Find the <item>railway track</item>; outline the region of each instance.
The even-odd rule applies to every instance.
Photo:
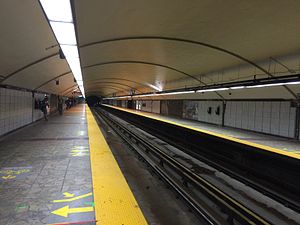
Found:
[[[174,189],[179,196],[184,199],[191,209],[203,220],[208,224],[216,225],[219,224],[229,224],[233,225],[240,224],[272,224],[272,223],[236,200],[197,174],[193,170],[167,154],[163,151],[159,145],[151,140],[151,138],[147,138],[132,126],[121,122],[113,116],[106,112],[100,109],[95,109],[94,113],[97,119],[101,118],[112,127],[112,128],[161,178]]]
[[[223,172],[269,197],[277,201],[283,205],[299,213],[300,213],[300,184],[299,175],[300,165],[299,160],[259,149],[253,147],[203,133],[169,123],[157,120],[116,109],[105,105],[100,107],[110,113],[130,123],[176,147],[182,151],[194,157]]]

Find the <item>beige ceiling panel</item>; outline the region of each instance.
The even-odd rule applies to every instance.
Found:
[[[53,93],[55,94],[60,93],[69,88],[70,86],[75,85],[74,78],[72,73],[70,73],[57,79],[53,80],[48,83],[44,85],[38,89],[36,90],[42,90],[48,93]],[[56,80],[59,80],[59,85],[56,85]]]
[[[72,85],[71,85],[59,93],[57,93],[61,96],[73,96],[76,94],[74,93],[78,91],[78,85],[76,84]]]
[[[155,40],[148,39],[150,40],[132,40],[120,41],[98,44],[98,45],[81,48],[81,54],[83,66],[88,66],[106,62],[127,61],[138,61],[158,64],[180,70],[191,75],[196,76],[210,71],[233,66],[243,63],[243,61],[233,56],[218,50],[196,44],[177,41]]]
[[[102,85],[101,90],[97,89],[98,88],[90,89],[90,91],[86,94],[93,95],[108,96],[112,96],[113,93],[118,93],[120,95],[124,95],[128,94],[127,92],[123,91],[118,91],[116,87],[103,87]]]
[[[160,87],[164,80],[178,79],[183,76],[185,76],[180,73],[163,67],[150,65],[130,63],[123,63],[119,64],[110,64],[89,68],[84,70],[84,75],[85,85],[89,81],[95,81],[100,80],[104,78],[110,78],[114,79],[119,78],[118,82],[126,82],[125,79],[136,82],[132,86],[136,88],[140,86],[146,86],[150,87],[152,85]]]
[[[247,1],[242,1],[230,0],[226,1],[196,0],[185,1],[181,0],[154,0],[150,1],[146,0],[113,0],[107,1],[91,0],[88,4],[84,1],[76,1],[75,3],[79,32],[79,43],[82,45],[107,39],[135,36],[162,36],[177,37],[209,43],[238,53],[253,60],[262,59],[272,55],[279,55],[286,54],[299,48],[300,32],[296,21],[300,21],[300,2],[293,0],[273,0],[263,1],[259,0]]]
[[[271,57],[276,58],[299,51],[300,30],[298,26],[300,19],[300,1],[290,0],[271,0],[265,1],[255,0],[251,1],[193,0],[188,1],[178,0],[155,0],[151,1],[143,0],[114,0],[108,1],[90,0],[88,4],[84,1],[74,1],[77,23],[78,37],[81,59],[83,67],[99,64],[107,64],[84,69],[84,80],[94,81],[100,78],[118,78],[134,80],[140,83],[160,86],[164,89],[177,88],[199,84],[198,79],[205,74],[205,83],[218,83],[231,80],[242,79],[258,74],[265,74],[269,64],[264,63],[262,68],[255,64],[265,62]],[[291,96],[283,87],[276,90],[284,96]],[[146,92],[152,90],[137,85],[133,86]],[[240,68],[247,66],[247,70],[240,73]],[[190,76],[196,77],[195,81],[191,82]],[[91,87],[86,85],[87,94]],[[146,64],[156,64],[156,66],[146,66]],[[180,79],[188,78],[187,82]],[[99,93],[103,89],[99,86]],[[126,61],[128,65],[124,65]]]
[[[24,1],[16,0],[1,0],[0,15],[1,24],[0,27],[1,31],[0,40],[0,76],[6,76],[27,65],[58,52],[57,48],[46,50],[49,46],[57,45],[57,43],[37,0],[28,0]]]
[[[34,89],[45,82],[57,76],[70,70],[68,65],[66,61],[61,59],[57,56],[58,57],[53,57],[49,59],[34,65],[29,68],[22,71],[9,78],[2,83],[6,84],[21,87],[30,89]]]
[[[102,83],[98,83],[88,84],[86,85],[87,93],[91,91],[97,90],[98,91],[102,91],[103,88],[109,87],[110,89],[114,89],[113,93],[114,92],[118,92],[123,91],[121,92],[126,92],[126,94],[129,94],[130,92],[130,90],[135,89],[134,87],[123,83],[111,82],[100,82]],[[139,88],[138,90],[137,88],[136,93],[142,93],[142,92]],[[104,93],[107,94],[109,93]]]

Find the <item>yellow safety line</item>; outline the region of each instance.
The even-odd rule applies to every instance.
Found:
[[[88,107],[86,107],[86,113],[87,117],[91,165],[94,197],[96,218],[97,222],[97,225],[123,225],[146,225],[147,223],[130,189],[113,155],[101,132],[99,127],[94,118],[93,115]]]
[[[250,146],[258,148],[263,150],[268,151],[286,156],[298,159],[300,159],[300,155],[296,153],[290,152],[268,146],[263,145],[247,141],[245,141],[235,138],[217,133],[212,132],[210,131],[204,130],[189,126],[174,122],[159,118],[152,116],[146,115],[141,112],[123,108],[118,107],[109,105],[104,105],[113,108],[131,113],[160,121],[178,126],[193,130],[207,134],[225,139],[236,142],[244,144]]]

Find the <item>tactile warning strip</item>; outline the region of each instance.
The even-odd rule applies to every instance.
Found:
[[[130,189],[102,133],[89,108],[86,106],[86,110],[88,125],[88,132],[90,148],[90,152],[94,198],[95,204],[95,210],[97,225],[139,225],[143,225],[147,223]]]

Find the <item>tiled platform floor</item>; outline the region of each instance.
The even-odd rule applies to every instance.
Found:
[[[78,222],[87,221],[83,224],[96,224],[88,221],[94,221],[94,207],[92,192],[92,186],[87,128],[86,118],[84,105],[78,105],[65,112],[63,116],[56,115],[49,118],[49,121],[40,121],[4,137],[0,141],[0,225],[35,225],[69,222]]]

